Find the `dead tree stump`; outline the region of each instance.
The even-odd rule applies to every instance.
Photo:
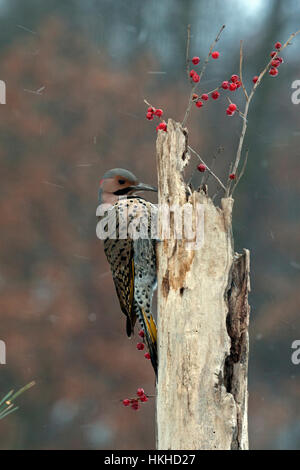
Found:
[[[222,198],[221,208],[216,207],[212,201],[204,192],[188,191],[181,174],[189,159],[187,144],[187,130],[172,120],[168,120],[168,132],[158,131],[157,146],[157,158],[160,207],[164,205],[180,207],[187,203],[192,205],[194,212],[193,221],[196,225],[196,206],[200,203],[202,210],[202,242],[198,248],[191,248],[191,240],[186,238],[184,232],[181,240],[176,237],[175,216],[170,215],[170,239],[162,238],[157,247],[158,265],[158,347],[159,363],[157,393],[157,449],[195,450],[200,449],[248,449],[247,408],[248,326],[249,316],[248,294],[249,290],[249,250],[244,250],[243,254],[234,254],[232,234],[232,216],[233,198]]]

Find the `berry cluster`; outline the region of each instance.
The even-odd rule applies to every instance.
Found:
[[[226,108],[226,112],[228,116],[232,116],[235,112],[237,109],[237,105],[233,103],[230,103],[227,109]]]
[[[199,97],[197,94],[193,94],[192,98],[195,103],[196,107],[201,108],[204,104],[203,102],[208,100],[211,94],[212,99],[216,100],[220,97],[220,93],[218,90],[222,89],[224,90],[235,91],[242,86],[242,82],[237,74],[233,74],[230,79],[223,81],[221,85],[216,89],[210,92],[203,94]],[[278,67],[283,63],[283,59],[277,55],[283,45],[279,42],[276,42],[274,48],[275,46],[276,51],[272,51],[270,55],[272,59],[271,66],[269,70],[269,74],[274,77],[278,75]],[[232,117],[237,109],[237,106],[233,103],[231,103],[226,110],[226,114]],[[194,70],[190,70],[190,76],[194,82],[198,82],[200,79],[198,74]],[[200,61],[199,57],[194,57],[192,60],[193,65],[197,65]],[[219,58],[219,52],[214,53],[211,54],[213,58]],[[254,84],[258,81],[259,77],[255,75],[252,80]],[[198,171],[206,171],[201,169]]]
[[[272,59],[271,64],[269,71],[269,74],[274,77],[278,75],[278,68],[283,62],[283,61],[282,57],[279,57],[278,54],[282,46],[281,42],[276,42],[274,46],[276,50],[271,52],[270,55]],[[258,81],[259,76],[254,76],[252,80],[254,84]]]
[[[234,91],[241,87],[242,83],[240,80],[239,76],[237,74],[233,74],[230,79],[230,81],[223,81],[221,87],[225,90],[229,89],[230,91]]]
[[[215,89],[199,96],[195,93],[192,94],[192,100],[197,108],[202,108],[205,101],[208,101],[210,96],[214,101],[220,98],[220,91],[225,90],[233,92],[242,87],[244,88],[241,78],[237,74],[233,74],[230,79],[224,81]],[[279,42],[276,42],[274,46],[275,50],[271,52],[271,56],[269,74],[272,76],[278,76],[278,67],[283,63],[283,59],[278,55],[283,45]],[[226,110],[227,116],[233,116],[237,112],[242,115],[236,104],[229,99],[229,104]],[[200,77],[195,70],[190,70],[189,75],[193,82],[197,83],[200,81]],[[204,173],[207,169],[206,165],[202,162],[197,166],[198,172]],[[194,65],[198,65],[200,61],[200,57],[193,57],[191,61]],[[219,52],[213,52],[210,56],[216,60],[219,56]],[[236,173],[231,173],[228,177],[231,181],[236,179]],[[258,82],[260,77],[257,75],[252,78],[254,85]],[[194,91],[196,87],[194,84],[193,91]],[[244,90],[247,98],[247,93],[245,89]]]
[[[189,74],[194,83],[198,83],[200,81],[200,77],[196,71],[192,69]]]
[[[142,403],[147,402],[149,398],[148,397],[145,393],[143,388],[138,388],[137,391],[137,398],[128,399],[124,399],[123,402],[122,402],[125,407],[131,406],[132,409],[137,411],[140,407],[140,403]]]
[[[194,83],[198,83],[200,81],[200,77],[198,73],[196,71],[192,69],[191,71],[190,69],[189,75]],[[191,60],[191,62],[194,64],[192,65],[197,65],[200,63],[200,59],[198,56],[194,56]],[[211,53],[211,57],[214,59],[218,59],[220,55],[221,54],[217,51],[215,51]],[[198,107],[201,107],[201,105],[198,105]]]
[[[144,340],[145,334],[143,330],[140,330],[138,334],[143,340],[143,342],[138,342],[136,346],[138,350],[143,351],[145,347]],[[145,358],[149,360],[150,360],[150,355],[147,351],[144,355]]]
[[[147,112],[146,116],[148,120],[151,120],[156,116],[160,118],[163,114],[163,110],[161,109],[156,109],[152,107],[149,107],[147,111]]]
[[[166,122],[161,119],[163,114],[163,110],[161,109],[157,109],[151,106],[147,108],[146,118],[149,120],[153,120],[155,115],[157,117],[162,120],[161,121],[156,128],[156,131],[160,130],[167,131],[167,126]]]
[[[200,97],[194,93],[192,99],[195,103],[196,107],[200,108],[204,105],[203,101],[208,101],[210,95],[213,100],[217,100],[220,96],[220,92],[218,90],[222,89],[231,91],[231,92],[235,91],[242,86],[242,82],[237,74],[233,74],[229,80],[223,81],[219,87],[215,89],[210,92],[202,94]],[[237,110],[237,106],[232,102],[227,109],[226,112],[228,116],[232,116],[235,112]],[[206,171],[202,169],[201,171]]]
[[[283,63],[283,59],[277,55],[279,52],[282,46],[283,45],[279,42],[276,42],[275,45],[275,49],[277,49],[277,51],[272,51],[270,54],[273,60],[271,62],[271,66],[269,72],[270,75],[273,76],[277,76],[278,74],[278,67]]]

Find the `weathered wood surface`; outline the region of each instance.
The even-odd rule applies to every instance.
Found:
[[[200,203],[203,213],[203,244],[191,250],[190,240],[174,238],[174,218],[171,213],[171,233],[169,239],[162,239],[158,246],[158,343],[159,365],[157,392],[157,449],[248,449],[247,408],[248,322],[249,318],[248,294],[249,290],[249,253],[246,249],[242,255],[234,255],[231,224],[233,200],[229,198],[222,199],[221,208],[217,208],[204,193],[187,191],[183,181],[182,172],[189,159],[187,148],[187,133],[179,123],[169,120],[167,133],[160,131],[157,140],[157,158],[160,206],[164,204],[181,206],[186,203],[192,204],[194,209]]]

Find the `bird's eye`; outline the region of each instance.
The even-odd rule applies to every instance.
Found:
[[[118,183],[121,185],[125,184],[125,180],[120,179],[119,178]]]

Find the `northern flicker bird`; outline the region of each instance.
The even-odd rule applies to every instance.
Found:
[[[99,195],[99,203],[105,212],[101,213],[100,220],[106,233],[104,239],[104,250],[111,269],[113,278],[121,309],[126,316],[126,332],[129,337],[133,334],[137,317],[144,332],[146,342],[155,374],[157,374],[157,365],[156,326],[152,314],[152,302],[153,292],[157,285],[156,272],[156,261],[155,240],[152,236],[156,221],[157,209],[153,204],[137,195],[140,191],[157,191],[157,189],[149,185],[138,182],[137,178],[129,171],[117,168],[106,172],[100,182]]]

